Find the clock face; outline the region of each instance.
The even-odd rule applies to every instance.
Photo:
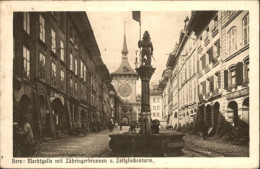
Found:
[[[119,86],[119,92],[121,96],[126,97],[130,95],[131,94],[131,90],[132,90],[130,86],[131,85],[125,84],[123,84]]]

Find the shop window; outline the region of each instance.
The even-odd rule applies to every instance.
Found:
[[[29,34],[30,34],[30,14],[28,12],[24,12],[23,15],[23,27],[25,31]]]

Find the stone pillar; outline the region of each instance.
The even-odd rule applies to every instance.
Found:
[[[141,126],[140,130],[140,134],[151,134],[151,120],[150,101],[150,91],[149,84],[151,77],[156,69],[149,65],[144,65],[137,68],[136,69],[136,70],[141,80],[142,85],[141,94],[141,120],[140,122]]]

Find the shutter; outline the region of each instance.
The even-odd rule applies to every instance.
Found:
[[[220,40],[218,40],[217,43],[217,52],[219,58],[220,55]]]
[[[213,48],[212,46],[209,50],[208,55],[209,53],[209,63],[211,63],[213,59]]]
[[[224,70],[224,89],[227,89],[228,87],[228,70]]]
[[[221,88],[221,71],[219,71],[218,74],[218,88]]]
[[[205,55],[203,55],[202,60],[202,69],[206,68],[205,67]]]
[[[213,92],[214,88],[214,74],[211,78],[211,92]]]
[[[236,85],[241,85],[243,82],[243,62],[238,62],[236,68]]]
[[[203,84],[203,94],[206,94],[206,81],[204,81]]]

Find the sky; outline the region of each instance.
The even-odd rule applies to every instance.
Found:
[[[128,52],[128,60],[132,68],[135,69],[135,63],[136,51],[140,50],[137,45],[140,35],[140,27],[138,22],[132,19],[132,11],[124,11],[122,12],[87,12],[88,17],[94,33],[101,55],[103,61],[107,66],[110,73],[113,73],[120,65],[122,56],[121,52],[123,47],[124,28],[125,26],[125,30]],[[159,81],[161,78],[163,70],[166,69],[166,65],[169,55],[173,50],[175,45],[178,41],[181,29],[183,29],[184,25],[184,21],[186,17],[191,15],[191,11],[141,11],[141,38],[143,35],[144,31],[148,31],[150,35],[154,50],[153,54],[155,59],[156,60],[152,60],[152,66],[156,68],[154,75],[152,77],[151,82],[155,83]],[[140,88],[140,84],[141,83],[137,84],[137,88]]]

